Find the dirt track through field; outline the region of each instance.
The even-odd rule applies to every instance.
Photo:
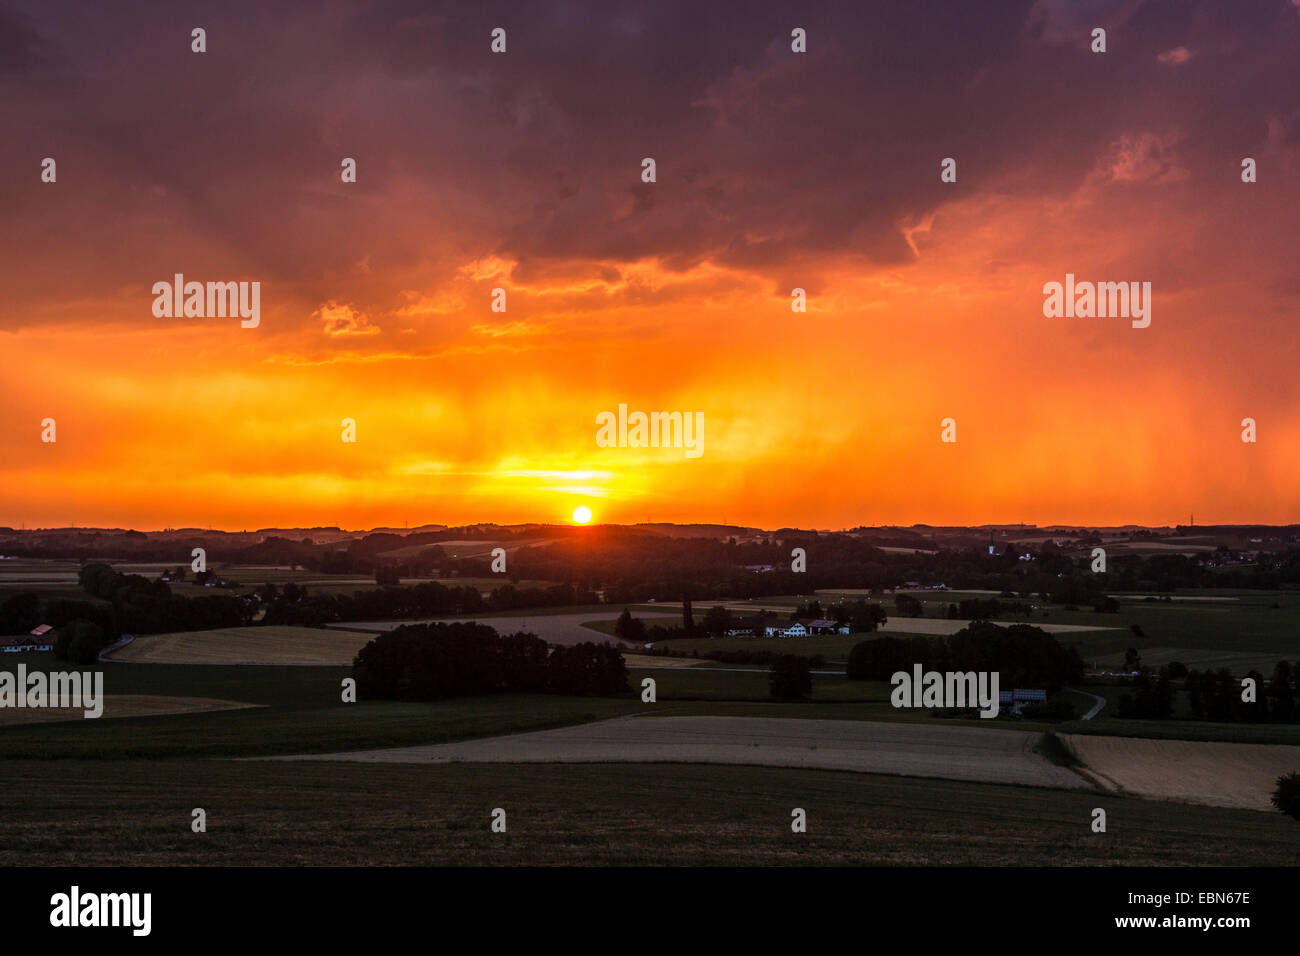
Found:
[[[347,753],[270,758],[412,763],[484,762],[497,763],[690,762],[830,769],[1078,789],[1089,786],[1080,776],[1033,752],[1038,733],[884,722],[734,717],[650,717],[634,716],[561,729],[445,744]]]
[[[1274,811],[1269,799],[1280,775],[1300,770],[1300,746],[1247,744],[1080,735],[1060,735],[1093,772],[1102,775],[1127,792],[1142,796],[1212,806]]]

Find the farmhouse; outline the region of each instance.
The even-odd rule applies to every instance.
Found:
[[[841,625],[834,621],[822,619],[802,619],[789,624],[773,623],[766,624],[763,629],[766,636],[771,637],[802,637],[817,634],[835,633],[846,634],[850,633],[849,625]]]
[[[999,701],[1001,708],[1015,715],[1019,715],[1026,705],[1033,703],[1044,703],[1048,697],[1045,689],[1015,689],[1011,691],[999,691]]]
[[[817,634],[828,634],[832,633],[847,634],[851,633],[848,624],[840,625],[835,621],[824,619],[807,621],[805,625],[810,633]]]
[[[29,637],[18,637],[0,638],[0,652],[9,653],[18,653],[36,651],[48,651],[53,650],[54,632],[51,626],[43,624],[32,630]]]

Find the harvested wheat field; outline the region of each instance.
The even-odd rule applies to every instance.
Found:
[[[307,665],[350,666],[359,650],[376,635],[361,632],[290,626],[261,626],[142,636],[106,656],[111,661],[195,664]]]
[[[709,662],[704,659],[672,657],[665,655],[646,655],[630,653],[622,653],[627,668],[686,668],[695,667]]]
[[[102,716],[94,719],[140,717],[209,712],[256,707],[260,705],[211,698],[153,695],[104,695]],[[36,723],[43,723],[85,719],[85,708],[6,708],[0,709],[0,727]]]
[[[298,759],[414,763],[486,762],[524,763],[659,762],[738,764],[844,770],[1077,789],[1091,787],[1082,777],[1034,752],[1039,733],[959,727],[933,727],[906,723],[778,718],[718,717],[649,717],[633,716],[558,729],[437,745],[271,759]]]
[[[1279,776],[1300,769],[1300,747],[1289,746],[1078,735],[1060,735],[1072,750],[1094,772],[1126,792],[1146,797],[1212,806],[1273,811],[1270,799]]]

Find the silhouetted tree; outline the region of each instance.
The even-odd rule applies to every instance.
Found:
[[[923,606],[921,602],[913,596],[906,594],[898,594],[895,598],[895,607],[899,614],[903,616],[915,618],[923,616]]]
[[[812,696],[812,684],[808,658],[796,655],[781,655],[774,661],[769,681],[771,696],[778,699],[806,699]]]
[[[731,625],[732,615],[726,608],[720,605],[714,605],[707,610],[703,619],[703,627],[706,632],[715,637],[722,636]]]
[[[1275,791],[1271,798],[1272,804],[1280,811],[1300,821],[1300,773],[1292,772],[1277,778]]]
[[[615,633],[620,639],[637,643],[644,642],[646,635],[646,629],[643,621],[632,616],[629,609],[624,608],[615,625]]]

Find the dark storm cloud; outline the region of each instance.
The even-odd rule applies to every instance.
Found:
[[[0,15],[0,117],[9,133],[0,149],[0,200],[9,211],[1,247],[9,265],[7,312],[49,308],[52,287],[68,303],[125,296],[176,270],[261,277],[307,303],[340,293],[381,308],[395,274],[435,287],[469,259],[491,255],[520,261],[520,275],[543,275],[572,263],[620,262],[653,256],[679,271],[707,261],[775,277],[840,256],[874,265],[907,263],[913,254],[898,225],[983,190],[1066,196],[1097,168],[1120,135],[1144,132],[1176,142],[1177,163],[1192,176],[1218,177],[1270,135],[1293,144],[1297,127],[1293,69],[1300,14],[1291,3],[1096,2],[920,3],[653,3],[20,4]],[[59,161],[59,184],[41,186],[37,164],[47,154]],[[1091,25],[1111,30],[1105,57],[1087,51]],[[939,187],[939,160],[959,160],[959,184]],[[508,30],[509,53],[491,55],[488,32],[498,25]],[[338,183],[343,156],[359,160],[358,185]],[[789,52],[793,26],[808,30],[808,54]],[[208,54],[190,53],[190,29],[207,29]],[[640,183],[640,160],[657,159],[658,183]],[[1191,58],[1159,61],[1160,54],[1180,46]]]

